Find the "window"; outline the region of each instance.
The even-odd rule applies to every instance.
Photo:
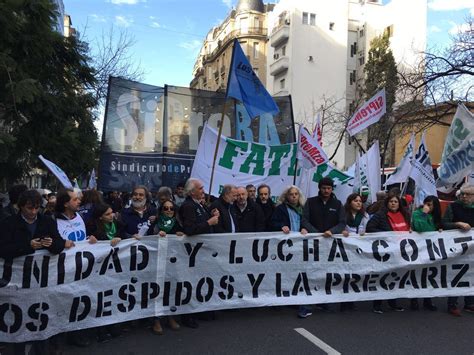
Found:
[[[281,55],[284,56],[286,55],[286,45],[284,46],[282,46],[281,51]]]
[[[303,12],[302,23],[303,24],[308,24],[308,14],[307,12]]]
[[[260,27],[260,19],[257,17],[255,17],[254,22],[254,27],[257,29],[261,28]]]
[[[329,25],[329,30],[334,31],[335,30],[334,26],[335,28],[335,23],[334,22],[330,22]]]
[[[254,42],[253,45],[253,57],[254,59],[258,59],[259,57],[259,42]]]
[[[351,44],[351,57],[354,57],[352,56],[356,55],[357,51],[357,42],[353,42],[355,43]]]
[[[351,73],[350,71],[350,85],[353,85],[356,81],[356,72],[354,69]]]
[[[389,37],[393,37],[394,26],[392,25],[389,26],[385,28],[385,32],[388,36]]]
[[[284,89],[285,87],[285,79],[281,79],[280,82],[280,89]]]
[[[302,24],[307,25],[315,26],[316,24],[316,14],[313,13],[303,12],[302,19]]]
[[[361,29],[359,32],[359,37],[363,37],[364,35],[364,29]]]
[[[359,59],[359,65],[364,65],[365,63],[365,57],[363,56],[362,55]]]

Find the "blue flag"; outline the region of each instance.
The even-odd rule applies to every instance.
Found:
[[[272,97],[267,91],[258,78],[243,51],[237,39],[234,39],[233,54],[227,88],[226,98],[231,97],[242,102],[251,118],[254,118],[262,114],[267,113],[274,115],[278,113],[279,109]]]

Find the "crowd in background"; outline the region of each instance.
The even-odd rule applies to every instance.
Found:
[[[347,197],[346,202],[339,201],[333,193],[334,183],[330,178],[324,178],[318,182],[319,192],[317,196],[306,199],[298,187],[294,186],[287,187],[276,202],[272,201],[271,187],[264,184],[257,187],[251,185],[245,186],[224,185],[218,198],[206,196],[202,182],[196,179],[190,179],[176,186],[174,191],[166,185],[151,193],[145,186],[137,186],[130,192],[111,191],[103,194],[96,190],[77,191],[70,189],[62,189],[57,192],[41,195],[37,190],[28,190],[25,185],[15,185],[9,191],[9,204],[0,210],[0,258],[9,259],[33,253],[37,250],[46,249],[55,255],[82,242],[109,241],[112,246],[116,246],[124,239],[132,238],[139,239],[147,234],[162,237],[171,234],[191,236],[199,234],[260,232],[269,231],[288,233],[321,233],[321,237],[331,237],[336,234],[341,234],[345,237],[383,231],[411,231],[422,232],[452,229],[470,230],[474,225],[474,185],[465,185],[459,190],[458,199],[447,207],[443,215],[437,196],[426,196],[422,206],[412,206],[413,199],[408,196],[402,196],[399,189],[377,192],[377,201],[368,203],[369,189],[365,186]],[[119,335],[129,327],[128,323],[68,333],[68,340],[77,346],[87,346],[93,338],[103,342]],[[162,322],[166,322],[172,330],[177,330],[182,326],[198,328],[198,319],[215,319],[215,312],[183,315],[179,321],[172,317],[153,319],[151,325],[153,333],[163,334]],[[298,308],[298,317],[305,318],[311,315],[314,307],[326,309],[327,305],[303,305]],[[448,312],[454,316],[462,315],[457,303],[457,297],[448,297]],[[464,311],[474,312],[474,295],[464,299]],[[396,312],[405,310],[396,300],[388,300],[388,307]],[[422,307],[435,312],[436,307],[430,299],[423,299]],[[382,300],[373,302],[373,312],[383,314]],[[356,305],[352,302],[339,305],[342,311],[354,309]],[[418,310],[420,306],[417,299],[412,299],[409,306],[413,310]],[[35,342],[38,354],[44,351],[45,342]]]

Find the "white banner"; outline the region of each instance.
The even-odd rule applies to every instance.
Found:
[[[300,233],[260,233],[205,235],[186,237],[169,236],[165,238],[145,237],[140,240],[124,240],[113,249],[107,241],[93,245],[78,242],[75,247],[56,256],[47,253],[15,258],[13,263],[0,260],[0,342],[15,342],[44,339],[55,334],[152,316],[182,314],[213,310],[278,305],[294,305],[402,298],[417,298],[474,295],[474,271],[470,266],[474,261],[474,244],[471,230],[467,232],[451,231],[425,233],[389,232],[358,236],[323,238],[314,234],[303,237]]]
[[[59,180],[64,187],[67,188],[73,189],[73,186],[71,182],[64,171],[58,166],[54,163],[48,160],[41,155],[39,155],[39,158],[47,167]]]
[[[352,136],[358,133],[373,124],[379,121],[382,116],[386,113],[386,109],[385,88],[377,93],[361,106],[352,116],[349,121],[346,129],[350,136]]]
[[[450,127],[446,140],[442,156],[441,164],[438,170],[439,179],[436,184],[439,187],[462,182],[463,179],[474,171],[474,115],[461,103],[458,107]]]
[[[297,157],[303,167],[307,169],[313,168],[319,165],[326,163],[328,159],[327,155],[321,147],[316,138],[312,137],[306,129],[301,125],[299,130],[298,149]]]
[[[246,186],[250,184],[257,186],[264,183],[272,187],[273,200],[279,196],[285,188],[293,184],[297,143],[271,146],[249,142],[236,140],[221,136],[215,167],[213,184],[211,194],[218,197],[224,184],[233,184],[240,186]],[[200,179],[203,183],[206,191],[209,191],[210,180],[218,132],[206,125],[199,144],[190,177]]]
[[[361,186],[367,186],[369,189],[369,195],[368,199],[369,203],[376,201],[376,193],[380,190],[381,186],[380,161],[380,156],[379,143],[377,140],[366,153],[361,156],[356,160],[355,171],[354,189],[357,193]]]

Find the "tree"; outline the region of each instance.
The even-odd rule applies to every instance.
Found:
[[[394,105],[396,100],[396,95],[399,84],[397,66],[392,52],[390,48],[389,36],[387,32],[382,35],[374,38],[371,42],[369,52],[369,58],[364,68],[365,78],[365,83],[364,93],[367,100],[383,88],[385,89],[387,113],[381,118],[379,122],[369,127],[368,133],[367,148],[376,140],[379,140],[382,153],[382,157],[381,166],[384,166],[387,150],[390,145],[390,137],[394,126],[392,114]]]
[[[72,36],[67,38],[53,29],[57,16],[55,6],[48,0],[17,0],[0,3],[0,83],[0,178],[10,183],[23,176],[33,167],[43,167],[36,157],[41,154],[54,161],[71,174],[78,175],[85,170],[90,170],[94,165],[98,144],[96,129],[93,124],[94,118],[91,110],[97,105],[97,99],[84,89],[93,87],[97,82],[94,76],[94,69],[89,63],[87,44]]]

